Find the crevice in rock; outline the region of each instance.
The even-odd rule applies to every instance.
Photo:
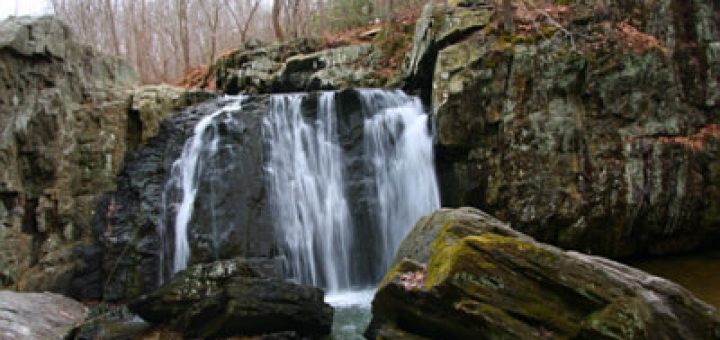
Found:
[[[140,115],[139,111],[135,110],[129,109],[127,115],[126,143],[126,154],[133,154],[138,149],[142,142],[142,138],[143,124]]]

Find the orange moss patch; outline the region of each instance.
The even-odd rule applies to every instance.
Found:
[[[637,53],[643,53],[651,49],[657,49],[667,54],[668,50],[656,37],[642,32],[638,30],[626,21],[624,21],[617,24],[616,30],[621,41],[622,41],[632,50]]]

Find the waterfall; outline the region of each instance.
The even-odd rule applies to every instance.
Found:
[[[318,99],[317,112],[303,112],[303,101],[308,95],[295,94],[274,96],[265,123],[264,134],[269,147],[266,169],[269,189],[276,213],[276,225],[281,235],[289,275],[300,282],[327,287],[332,294],[374,284],[385,271],[403,237],[420,217],[431,212],[439,207],[439,195],[434,170],[431,135],[419,99],[405,95],[402,91],[358,90],[363,113],[361,157],[364,169],[360,174],[354,172],[354,188],[349,190],[348,168],[358,172],[356,165],[347,153],[348,145],[339,140],[336,94],[330,92],[322,93]],[[361,262],[369,262],[370,273],[352,270]],[[360,191],[360,197],[350,198],[348,191]],[[364,208],[357,201],[374,202]],[[366,216],[362,224],[353,216]]]
[[[194,255],[205,260],[227,256],[245,256],[257,240],[250,237],[265,231],[270,234],[270,250],[275,236],[288,278],[307,284],[324,287],[335,296],[350,291],[358,292],[373,287],[385,273],[401,241],[417,220],[440,206],[433,159],[433,144],[427,117],[418,98],[407,95],[401,91],[369,90],[276,95],[270,96],[267,113],[240,113],[242,97],[233,97],[220,101],[221,107],[198,120],[179,157],[173,164],[163,192],[163,210],[159,233],[166,251],[161,252],[161,280],[187,267],[192,251],[188,240],[192,235]],[[272,230],[257,224],[256,211],[265,211]],[[246,109],[261,107],[269,99],[260,97],[245,103]],[[266,258],[275,254],[264,252],[253,255]],[[235,229],[240,231],[230,241],[228,237]],[[255,191],[246,190],[250,184],[257,185]],[[345,296],[365,297],[359,293]],[[268,206],[262,203],[266,194]]]
[[[205,161],[217,152],[220,135],[218,128],[220,123],[231,124],[234,118],[231,114],[241,109],[242,96],[230,97],[230,103],[202,118],[195,125],[192,136],[185,143],[180,157],[173,163],[170,176],[166,184],[163,194],[163,203],[164,211],[159,224],[159,233],[164,244],[169,243],[165,240],[166,228],[166,221],[173,221],[174,247],[171,264],[167,264],[165,252],[161,252],[160,262],[161,272],[161,283],[163,279],[163,272],[167,265],[171,267],[171,275],[186,268],[190,257],[190,248],[188,240],[188,225],[192,217],[199,183],[204,170]],[[179,204],[172,201],[169,197],[173,191],[179,192],[180,200]],[[174,214],[173,218],[169,218],[166,214]]]
[[[387,272],[389,264],[401,242],[409,230],[422,216],[440,208],[440,199],[433,161],[433,142],[428,130],[427,115],[422,113],[422,104],[418,98],[409,97],[400,91],[391,92],[379,90],[364,90],[360,92],[365,108],[374,114],[364,121],[365,149],[374,171],[375,193],[378,201],[376,217],[377,232],[381,236],[382,262],[380,267],[382,275]]]
[[[272,98],[271,107],[265,126],[266,138],[270,141],[271,147],[267,167],[270,191],[274,198],[279,226],[283,231],[283,238],[288,254],[288,270],[290,275],[301,282],[325,286],[332,290],[348,287],[350,282],[349,244],[351,240],[350,233],[352,227],[347,200],[344,194],[342,151],[337,142],[334,93],[322,93],[319,99],[317,117],[314,121],[306,121],[302,114],[301,106],[303,95],[279,95]]]

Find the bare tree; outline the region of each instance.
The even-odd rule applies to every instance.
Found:
[[[282,8],[282,4],[281,0],[274,0],[272,10],[272,18],[273,26],[276,38],[279,41],[283,41],[284,35],[280,22],[280,17]]]
[[[120,46],[115,19],[115,11],[114,7],[115,7],[114,1],[110,0],[105,0],[106,18],[109,25],[112,40],[113,50],[115,55],[119,56],[121,55],[120,50]]]
[[[211,63],[215,58],[216,53],[217,49],[218,31],[220,6],[218,0],[207,0],[200,2],[200,7],[205,15],[204,21],[208,26],[209,31],[210,35],[210,39],[209,54],[208,63]]]
[[[227,9],[236,25],[241,37],[241,42],[247,41],[247,35],[254,17],[260,7],[261,0],[254,0],[248,14],[244,20],[239,19],[238,11],[246,9],[241,4],[245,1],[243,0],[236,2],[238,8],[236,9],[230,2],[230,0],[225,0],[225,4]]]

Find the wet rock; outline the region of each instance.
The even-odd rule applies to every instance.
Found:
[[[413,69],[433,70],[432,82],[417,77],[415,83],[432,106],[437,129],[438,145],[436,156],[444,206],[474,206],[487,211],[540,240],[564,247],[613,257],[680,252],[709,246],[720,238],[718,201],[720,129],[716,118],[720,112],[716,99],[720,68],[716,51],[720,38],[712,1],[679,2],[666,0],[649,3],[613,2],[615,7],[606,10],[587,3],[574,3],[555,17],[572,34],[571,38],[541,16],[535,19],[536,28],[523,29],[520,21],[514,35],[493,28],[499,23],[492,20],[485,28],[444,44],[431,28],[423,29],[422,22],[447,22],[458,10],[490,14],[493,19],[499,17],[491,7],[481,6],[452,10],[447,14],[428,9],[419,23],[409,76]]]
[[[277,279],[264,277],[241,260],[229,260],[191,267],[178,273],[169,283],[151,294],[141,297],[131,304],[131,309],[145,319],[154,323],[164,324],[186,336],[206,338],[213,337],[247,336],[288,332],[294,332],[300,337],[318,337],[329,334],[332,322],[332,308],[323,302],[323,292],[319,289],[290,283]]]
[[[49,293],[20,293],[0,290],[0,336],[4,339],[68,339],[80,324],[84,322],[88,314],[88,309],[78,302],[60,295]]]
[[[110,301],[127,300],[155,290],[171,274],[173,249],[170,242],[163,242],[159,229],[169,239],[174,238],[175,204],[164,205],[164,202],[179,202],[182,196],[176,184],[168,183],[174,163],[179,157],[198,120],[228,104],[232,99],[220,98],[184,110],[162,122],[157,138],[151,138],[133,156],[128,158],[118,178],[118,190],[110,193],[98,204],[95,225],[104,249],[103,271],[107,284],[103,286],[105,299]],[[276,239],[270,216],[271,210],[267,208],[263,163],[262,120],[268,110],[268,98],[264,96],[246,98],[240,110],[230,113],[234,120],[222,120],[218,126],[218,133],[222,134],[219,151],[202,162],[215,165],[207,168],[213,174],[201,175],[195,202],[194,213],[188,225],[188,235],[191,248],[191,263],[200,263],[236,257],[259,258],[272,262],[276,254]],[[231,157],[243,162],[225,162]]]
[[[392,336],[399,334],[429,338],[513,338],[536,339],[546,338],[615,339],[718,339],[715,329],[720,325],[720,313],[676,284],[607,259],[566,251],[538,242],[503,225],[491,216],[474,209],[465,208],[456,210],[441,209],[418,223],[416,228],[436,237],[403,244],[400,251],[413,257],[401,260],[387,275],[373,300],[373,319],[366,335],[371,338]]]

